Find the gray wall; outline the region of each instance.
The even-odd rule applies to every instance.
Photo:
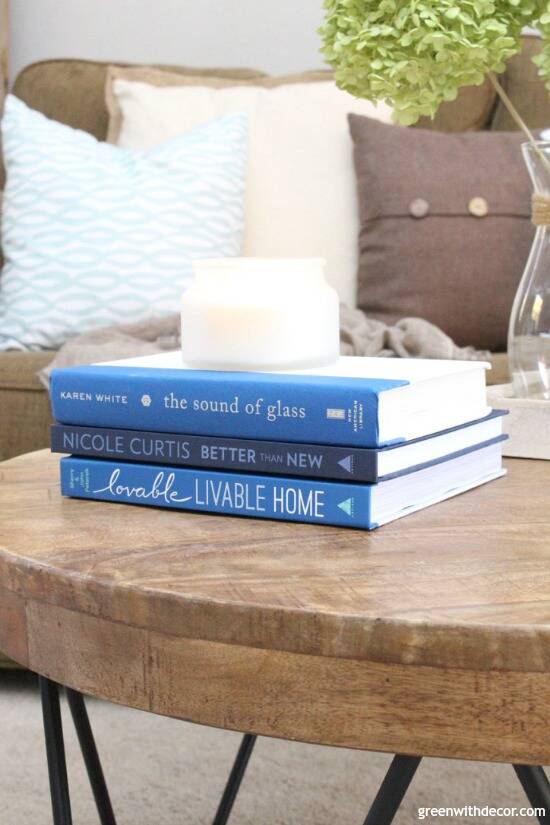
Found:
[[[273,73],[285,73],[320,67],[323,61],[318,53],[319,41],[316,30],[322,20],[322,0],[10,0],[10,80],[26,65],[32,62],[53,57],[73,57],[134,62],[161,62],[201,66],[249,66]]]

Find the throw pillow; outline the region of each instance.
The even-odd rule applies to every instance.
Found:
[[[459,345],[499,351],[506,350],[508,322],[513,298],[531,247],[534,231],[530,221],[531,187],[520,149],[523,138],[520,133],[490,133],[445,134],[382,124],[367,118],[350,115],[350,126],[354,144],[360,211],[358,305],[372,317],[391,323],[408,316],[424,317],[444,330]]]
[[[249,115],[251,132],[247,178],[246,213],[243,254],[247,256],[321,257],[327,260],[327,276],[343,301],[354,305],[356,290],[358,217],[351,142],[346,117],[349,111],[390,121],[392,111],[386,106],[375,107],[372,103],[356,99],[337,88],[327,72],[322,72],[243,83],[209,78],[183,78],[164,73],[154,81],[162,86],[127,79],[140,77],[137,71],[111,73],[112,82],[108,96],[112,120],[119,125],[118,145],[135,149],[146,149],[216,116],[244,110]]]
[[[133,121],[127,118],[123,105],[125,97],[115,92],[114,82],[118,80],[143,83],[151,86],[166,87],[199,86],[216,89],[221,89],[248,85],[263,88],[271,89],[292,84],[303,84],[327,82],[331,81],[333,76],[331,70],[316,70],[276,77],[256,75],[242,76],[223,74],[219,70],[203,71],[199,69],[187,72],[183,69],[177,71],[150,65],[124,67],[111,65],[106,71],[105,96],[105,103],[109,117],[106,140],[117,145],[132,144],[139,136],[126,135],[121,139],[122,129],[132,129]]]
[[[136,321],[152,315],[177,311],[182,292],[192,277],[191,261],[195,258],[238,255],[241,243],[246,162],[247,119],[244,113],[223,117],[146,152],[125,150],[98,141],[90,135],[46,118],[13,96],[7,96],[2,127],[7,178],[3,204],[3,245],[5,260],[0,289],[0,349],[53,349],[80,332],[116,323]]]

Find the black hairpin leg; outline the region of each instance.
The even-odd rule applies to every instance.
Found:
[[[420,763],[422,757],[412,757],[397,755],[393,760],[367,816],[363,825],[391,825],[396,814]],[[545,825],[550,819],[550,783],[542,766],[513,765],[515,771],[526,795],[532,807],[538,809],[537,818],[541,825]]]
[[[39,680],[42,704],[53,817],[53,825],[72,825],[72,819],[59,694],[61,686],[45,677],[39,676]],[[66,688],[67,698],[99,815],[101,825],[117,825],[86,708],[84,698],[79,692]],[[212,825],[226,825],[229,818],[257,738],[256,735],[246,734],[243,738],[215,817]]]
[[[243,738],[233,766],[215,817],[213,821],[213,825],[225,825],[228,821],[251,755],[256,741],[257,736],[250,734],[245,734]]]
[[[72,820],[66,764],[62,724],[59,696],[59,685],[40,675],[39,679],[43,716],[49,777],[53,819],[54,825],[72,825]]]
[[[518,778],[529,801],[533,808],[541,809],[541,811],[537,816],[538,822],[543,824],[550,822],[550,783],[542,766],[515,765],[513,766]]]
[[[72,819],[60,704],[60,685],[40,675],[39,680],[42,705],[53,818],[54,825],[72,825]],[[99,815],[101,825],[116,825],[115,819],[98,754],[86,709],[83,696],[75,691],[67,688],[67,697]]]
[[[77,691],[67,688],[66,690],[68,702],[82,753],[96,805],[101,825],[117,825],[104,776],[83,696]]]
[[[405,795],[419,765],[422,757],[395,755],[390,766],[364,822],[364,825],[391,825],[399,807]]]

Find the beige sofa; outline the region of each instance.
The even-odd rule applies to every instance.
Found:
[[[13,92],[30,106],[55,119],[74,127],[83,129],[103,140],[107,134],[108,117],[104,99],[104,91],[107,64],[76,60],[52,60],[31,65],[22,71],[13,84]],[[50,417],[47,395],[37,377],[37,372],[51,360],[52,352],[31,353],[8,352],[0,354],[0,460],[47,446]],[[464,89],[455,102],[443,106],[434,122],[423,121],[420,126],[448,131],[461,131],[465,129],[483,129],[498,130],[515,128],[506,111],[498,101],[490,83],[481,86]],[[550,127],[550,103],[530,58],[539,48],[539,40],[533,37],[525,37],[523,53],[511,60],[503,79],[503,84],[532,128]],[[245,69],[226,70],[208,69],[207,73],[236,79],[262,77],[261,73]],[[496,354],[490,379],[494,384],[507,380],[506,356]],[[206,70],[190,70],[185,67],[169,67],[180,72],[200,71],[203,75]]]
[[[103,140],[107,134],[108,117],[104,99],[104,91],[107,64],[76,60],[52,60],[31,65],[22,71],[13,84],[13,92],[30,106],[57,120],[87,131]],[[37,372],[51,360],[52,352],[31,353],[9,352],[0,354],[0,460],[47,445],[50,416],[47,395],[37,377]],[[515,128],[506,111],[498,101],[490,83],[481,86],[464,89],[455,102],[443,106],[434,122],[423,121],[420,126],[448,131],[460,131],[466,129],[487,129],[498,130]],[[540,48],[537,38],[525,37],[523,53],[510,61],[502,82],[531,127],[535,128],[550,125],[550,103],[529,57]],[[238,79],[260,77],[261,73],[245,69],[226,70],[208,69],[209,74]],[[507,379],[506,358],[501,354],[494,357],[495,366],[489,378],[494,384]],[[169,67],[173,70],[190,73],[187,67]]]

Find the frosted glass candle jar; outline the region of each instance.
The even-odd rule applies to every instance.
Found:
[[[265,370],[296,369],[327,365],[339,357],[339,303],[337,293],[325,280],[323,259],[281,259],[229,258],[198,261],[194,262],[195,280],[184,294],[182,301],[182,349],[184,361],[194,368],[236,370]]]

